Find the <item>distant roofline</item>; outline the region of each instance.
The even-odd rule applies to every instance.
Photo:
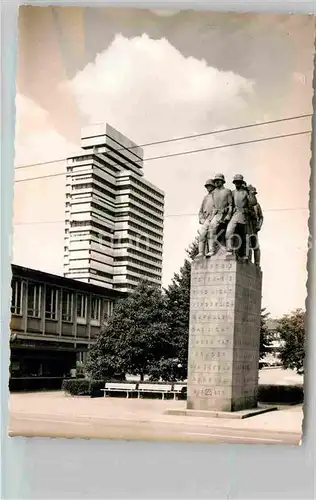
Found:
[[[127,292],[124,292],[117,290],[110,289],[100,286],[89,283],[87,283],[74,279],[31,268],[30,268],[16,264],[11,264],[12,273],[12,277],[19,276],[31,279],[42,281],[50,282],[56,286],[60,285],[75,290],[79,290],[110,297],[123,298],[127,296]]]

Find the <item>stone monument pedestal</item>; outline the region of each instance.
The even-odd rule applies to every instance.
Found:
[[[191,271],[190,320],[187,395],[187,410],[194,410],[216,412],[231,412],[256,408],[257,404],[259,357],[261,313],[262,274],[260,269],[250,262],[237,261],[234,257],[220,256],[209,258],[202,258],[192,262]]]

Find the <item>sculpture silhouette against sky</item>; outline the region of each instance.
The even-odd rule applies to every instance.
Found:
[[[219,173],[212,178],[205,182],[205,186],[208,192],[202,202],[199,213],[199,222],[202,226],[199,232],[199,252],[197,258],[206,257],[211,257],[218,254],[234,255],[239,259],[250,261],[254,258],[255,265],[260,266],[260,252],[258,235],[263,223],[263,215],[260,205],[257,200],[257,191],[255,187],[247,184],[241,174],[236,174],[233,179],[235,189],[231,190],[225,187],[225,178],[223,174]]]

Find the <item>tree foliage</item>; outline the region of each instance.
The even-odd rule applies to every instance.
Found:
[[[280,335],[280,338],[283,343],[280,350],[280,359],[284,368],[296,370],[297,373],[302,374],[304,373],[305,343],[305,313],[302,309],[298,309],[289,314],[285,315],[278,321],[277,330]]]
[[[88,373],[91,377],[100,379],[117,375],[121,377],[126,374],[140,374],[142,379],[150,373],[151,367],[163,358],[175,357],[175,351],[172,341],[170,328],[166,318],[165,298],[160,289],[142,281],[132,294],[117,302],[112,317],[104,324],[96,341],[90,350],[86,368]]]
[[[264,307],[261,311],[261,318],[260,339],[260,358],[263,358],[266,354],[268,350],[269,345],[270,345],[272,340],[271,335],[269,331],[267,323],[269,319],[270,313],[266,312],[265,308]]]
[[[180,272],[175,274],[169,287],[165,290],[166,298],[167,319],[170,329],[172,332],[173,341],[176,346],[176,356],[178,360],[179,367],[178,374],[179,378],[186,378],[187,372],[188,345],[189,333],[189,317],[190,295],[190,285],[191,265],[188,259],[186,259],[183,266],[181,267]]]

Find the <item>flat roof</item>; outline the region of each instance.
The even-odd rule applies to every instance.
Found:
[[[78,291],[86,292],[115,298],[123,298],[127,296],[127,293],[116,290],[110,289],[100,286],[61,276],[38,270],[25,267],[15,264],[11,264],[12,272],[12,277],[18,277],[49,283],[56,286],[61,286]]]

